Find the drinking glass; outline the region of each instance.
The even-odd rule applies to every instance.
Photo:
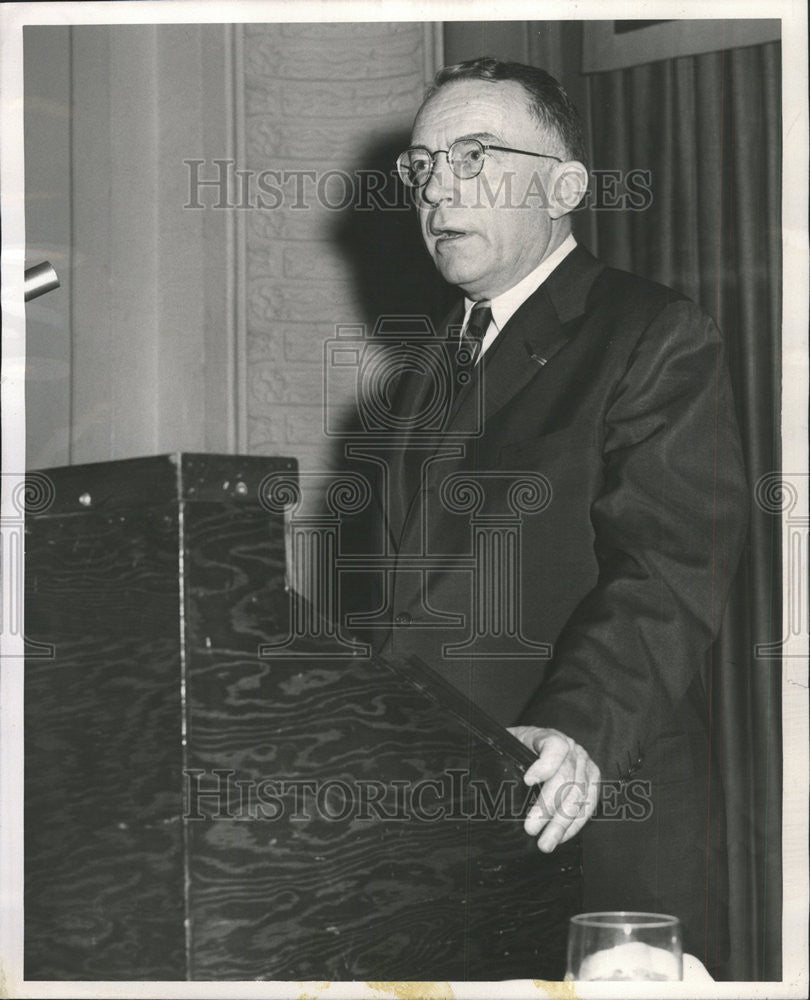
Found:
[[[680,920],[675,917],[663,914],[618,911],[580,914],[570,918],[566,979],[584,981],[681,981],[683,968]]]

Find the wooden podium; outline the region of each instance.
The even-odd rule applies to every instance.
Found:
[[[579,844],[572,842],[545,857],[521,829],[527,791],[520,778],[532,754],[423,664],[372,659],[322,635],[289,645],[291,596],[285,588],[284,519],[260,502],[263,477],[280,470],[295,471],[294,460],[185,454],[49,470],[54,502],[26,521],[26,636],[29,643],[25,682],[25,977],[36,980],[476,980],[563,977],[568,916],[580,908]]]

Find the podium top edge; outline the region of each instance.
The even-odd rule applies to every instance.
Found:
[[[240,502],[248,505],[261,503],[261,489],[267,477],[277,475],[296,481],[298,476],[298,461],[291,456],[251,456],[215,453],[177,452],[166,454],[58,467],[28,472],[26,477],[35,487],[38,499],[35,507],[26,506],[27,516],[59,516],[67,514],[127,509],[194,501]]]

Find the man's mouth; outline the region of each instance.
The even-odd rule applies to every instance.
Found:
[[[447,227],[437,228],[431,228],[431,234],[434,238],[437,247],[444,244],[448,244],[464,238],[470,235],[469,231]]]

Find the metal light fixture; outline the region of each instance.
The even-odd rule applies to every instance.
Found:
[[[27,302],[60,286],[60,281],[50,262],[45,261],[25,270],[24,275],[24,300]]]

